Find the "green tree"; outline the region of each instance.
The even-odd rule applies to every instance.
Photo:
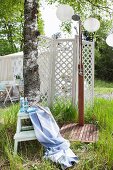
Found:
[[[88,16],[93,14],[94,13],[101,15],[102,18],[104,13],[104,15],[108,15],[112,12],[112,9],[110,8],[113,4],[113,1],[99,0],[78,0],[80,1],[76,0],[77,1],[73,0],[47,0],[47,2],[51,4],[54,3],[58,2],[60,4],[67,4],[73,7],[73,8],[75,12],[76,13],[80,15],[82,20],[84,20],[85,17],[89,17]],[[106,11],[106,14],[105,13],[104,11]]]
[[[0,9],[1,7],[0,14],[0,55],[5,55],[7,54],[16,52],[24,50],[23,49],[23,34],[24,16],[24,0],[0,0]],[[44,23],[41,17],[41,14],[39,10],[39,18],[38,20],[39,30],[41,34],[44,34],[43,27],[44,27]]]
[[[110,81],[113,81],[113,75],[112,77],[113,73],[113,49],[106,44],[106,40],[107,34],[110,30],[112,21],[105,20],[101,20],[101,26],[99,30],[97,36],[96,34],[95,50],[95,77],[99,79]]]
[[[1,45],[0,51],[0,55],[2,55],[12,53],[18,51],[20,51],[22,47],[22,36],[23,12],[22,8],[23,2],[18,0],[17,1],[11,0],[1,0],[0,3],[1,7],[0,14],[0,47]]]

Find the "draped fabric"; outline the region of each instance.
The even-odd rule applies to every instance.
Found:
[[[78,159],[76,155],[74,154],[70,148],[70,144],[69,141],[63,138],[60,133],[60,130],[54,118],[51,113],[47,108],[45,109],[39,106],[37,107],[32,107],[28,109],[28,112],[30,116],[31,121],[32,121],[37,139],[45,148],[46,150],[44,157],[47,159],[53,160],[52,161],[60,164],[62,169],[66,169],[67,167],[71,167],[73,164],[78,163]]]

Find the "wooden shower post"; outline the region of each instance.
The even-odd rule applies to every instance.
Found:
[[[79,125],[82,126],[84,125],[84,80],[83,69],[83,65],[81,65],[81,71],[80,69],[80,65],[78,65],[78,114],[79,112],[78,117]]]
[[[84,73],[83,69],[82,54],[82,36],[81,27],[81,23],[80,16],[76,14],[72,16],[72,18],[74,21],[78,21],[79,25],[79,57],[78,72],[78,115],[79,113],[78,117],[78,121],[80,126],[83,126],[84,124]]]
[[[78,73],[78,113],[79,113],[78,117],[79,125],[82,126],[84,125],[84,73],[83,68],[82,53],[82,39],[81,24],[81,20],[79,20],[79,58]]]

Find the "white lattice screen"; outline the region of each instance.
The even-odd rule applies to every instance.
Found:
[[[84,89],[85,102],[93,102],[94,94],[94,42],[83,41],[82,44],[82,54],[83,58],[84,70],[84,87],[85,91]]]
[[[77,69],[77,60],[76,47],[75,40],[73,39],[58,39],[54,41],[54,56],[53,69],[54,67],[52,74],[53,79],[52,84],[52,93],[51,93],[53,101],[54,100],[62,99],[65,100],[70,100],[74,103],[75,103],[76,95],[74,95],[76,90],[76,83],[75,79],[78,77],[76,77]]]
[[[39,99],[38,97],[39,102],[46,103],[46,104],[49,103],[50,99],[51,82],[51,69],[52,53],[52,39],[45,37],[44,38],[43,36],[39,38],[38,45],[38,57],[37,62],[39,66],[39,72],[40,80],[40,84]]]
[[[78,38],[76,37],[73,39],[52,39],[44,37],[40,37],[39,39],[38,46],[38,59],[37,61],[39,65],[40,84],[39,101],[41,102],[45,102],[49,104],[50,104],[56,100],[59,99],[71,100],[73,104],[77,104],[78,98],[78,57],[79,59],[78,52]],[[85,82],[84,80],[85,92],[85,101],[93,102],[94,80],[94,44],[93,42],[83,41],[82,49],[84,68],[84,74]]]

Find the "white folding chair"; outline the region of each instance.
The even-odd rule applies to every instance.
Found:
[[[6,85],[6,93],[7,91],[6,97],[4,101],[4,105],[8,99],[10,100],[12,104],[13,104],[13,103],[12,99],[10,95],[13,88],[13,86],[11,85]]]
[[[6,86],[4,84],[0,83],[0,101],[5,101],[6,95],[7,95]]]
[[[1,85],[1,97],[2,97],[4,93],[4,105],[8,99],[9,100],[10,100],[13,105],[13,102],[11,96],[11,92],[13,88],[13,85],[9,82],[11,81],[7,82],[9,81],[3,81],[0,83]]]

